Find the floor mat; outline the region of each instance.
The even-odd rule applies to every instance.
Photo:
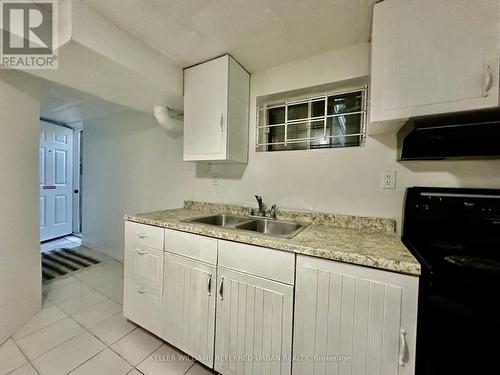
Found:
[[[100,260],[91,257],[87,255],[82,254],[75,250],[63,248],[63,249],[54,250],[49,252],[42,253],[42,280],[43,282],[51,280],[58,277],[63,276],[69,273],[74,272],[92,265],[100,263]]]

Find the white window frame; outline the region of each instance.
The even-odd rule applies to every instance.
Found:
[[[346,91],[331,91],[324,93],[293,100],[275,101],[257,107],[255,148],[257,152],[277,152],[275,151],[269,151],[267,148],[274,145],[286,145],[296,143],[308,143],[308,148],[299,150],[310,150],[310,144],[314,141],[324,141],[330,138],[352,137],[356,136],[360,136],[360,143],[358,147],[363,145],[366,141],[367,121],[368,95],[368,85],[363,87]],[[357,92],[361,92],[362,97],[361,104],[361,110],[339,114],[334,114],[328,115],[328,97],[334,96],[345,95]],[[344,135],[327,135],[327,122],[329,118],[344,116],[354,115],[361,114],[360,132]],[[284,126],[284,141],[280,142],[267,142],[259,143],[259,133],[263,128],[267,133],[271,127]],[[308,117],[288,121],[288,106],[308,103]],[[288,140],[288,125],[307,123],[307,137]],[[285,120],[284,123],[268,125],[268,121],[267,114],[269,109],[278,108],[284,107]],[[311,122],[323,121],[324,124],[323,137],[311,137]],[[311,110],[312,102],[324,101],[324,115],[321,116],[311,117]],[[264,124],[259,123],[262,117]],[[324,148],[331,149],[336,147],[326,147]],[[283,152],[289,150],[279,150]],[[263,116],[260,115],[263,110]]]

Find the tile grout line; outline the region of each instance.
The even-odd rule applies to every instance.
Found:
[[[125,337],[141,327],[137,326],[127,333],[113,341],[109,345],[96,336],[90,329],[119,314],[123,315],[123,304],[104,294],[95,288],[111,283],[111,280],[95,286],[91,286],[84,281],[74,276],[74,275],[87,270],[93,269],[105,263],[118,261],[111,258],[100,261],[100,263],[73,272],[65,276],[72,277],[77,281],[83,284],[91,290],[97,293],[112,302],[122,306],[122,310],[98,322],[87,328],[82,324],[74,319],[73,315],[86,309],[90,308],[103,301],[96,302],[71,314],[68,314],[60,308],[59,304],[82,294],[78,293],[74,295],[57,302],[53,301],[50,297],[44,297],[65,315],[65,316],[19,339],[21,340],[57,323],[64,319],[68,318],[82,328],[84,331],[63,342],[46,352],[33,359],[34,361],[49,352],[79,336],[88,333],[100,342],[104,347],[103,349],[80,364],[76,367],[70,370],[67,374],[74,371],[100,354],[108,348],[126,363],[132,367],[127,374],[135,370],[141,374],[145,374],[137,368],[146,361],[148,357],[167,342],[155,335],[154,336],[160,338],[160,343],[135,366],[114,350],[111,346],[115,344]],[[27,362],[12,371],[14,371],[27,364],[31,365],[37,374],[41,374],[39,370],[19,346],[16,340],[11,337],[13,342],[25,358]],[[184,374],[188,373],[196,363],[194,360]],[[50,281],[44,285],[49,285],[51,282],[64,279],[65,277]],[[106,271],[113,273],[113,269],[107,269]],[[117,279],[123,279],[123,276],[119,275]],[[146,330],[146,333],[153,334]],[[45,309],[52,306],[46,306]]]

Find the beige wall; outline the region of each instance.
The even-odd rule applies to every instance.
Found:
[[[123,257],[123,214],[179,207],[184,199],[256,205],[254,194],[261,194],[267,204],[277,203],[278,207],[305,209],[336,213],[397,218],[400,227],[405,187],[417,185],[482,187],[500,188],[500,161],[459,161],[396,163],[396,134],[369,137],[365,146],[358,148],[266,153],[255,153],[256,97],[369,75],[369,44],[361,44],[342,50],[334,51],[253,74],[251,78],[250,128],[249,161],[247,165],[210,165],[182,161],[182,139],[172,139],[157,125],[152,117],[132,111],[104,117],[84,124],[83,138],[84,147],[83,230],[84,240],[89,246],[105,251],[118,258]],[[380,188],[382,172],[387,169],[396,170],[397,190],[384,190]],[[220,175],[216,186],[211,180],[214,174]]]
[[[119,259],[123,259],[123,214],[128,213],[137,213],[175,207],[181,205],[185,192],[181,189],[184,184],[182,179],[183,171],[178,168],[185,166],[182,162],[182,139],[173,139],[167,136],[166,131],[158,125],[152,116],[148,116],[141,112],[126,109],[126,111],[104,116],[97,119],[84,122],[82,136],[83,142],[82,231],[83,241],[85,245]]]
[[[392,217],[401,222],[402,204],[406,187],[417,185],[482,187],[500,188],[500,161],[464,161],[418,162],[402,164],[396,162],[396,134],[369,137],[365,147],[358,148],[262,153],[255,153],[256,97],[291,90],[369,75],[369,44],[361,44],[342,50],[334,51],[253,74],[251,78],[250,129],[249,162],[247,166],[188,166],[191,182],[185,194],[186,198],[219,202],[256,204],[253,195],[260,194],[268,204],[277,203],[278,207],[306,209],[345,214]],[[381,190],[381,174],[387,169],[396,170],[397,190]],[[218,185],[213,185],[211,178],[215,173],[221,176]]]
[[[29,76],[14,71],[0,70],[0,344],[21,326],[41,307],[41,282],[39,232],[39,173],[38,169],[39,141],[39,111],[37,85]]]

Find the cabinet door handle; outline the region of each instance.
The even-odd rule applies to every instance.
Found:
[[[209,274],[207,282],[208,295],[210,296],[212,295],[211,291],[212,287],[212,274]]]
[[[483,86],[482,95],[483,97],[487,97],[492,84],[492,78],[493,80],[492,74],[490,69],[490,65],[485,65],[483,75],[483,82],[482,88]]]
[[[219,292],[220,300],[223,300],[223,289],[224,277],[221,277],[221,279],[219,287]]]
[[[136,233],[137,237],[141,238],[141,239],[149,237],[147,234],[139,232]]]
[[[221,113],[219,118],[219,122],[220,128],[221,133],[224,133],[224,115],[225,114]]]
[[[142,294],[147,293],[147,290],[140,287],[137,288],[137,293]]]
[[[147,251],[138,249],[136,249],[137,254],[142,255],[148,254],[147,253]]]
[[[406,338],[406,332],[403,328],[400,331],[400,337],[399,358],[399,365],[403,367],[406,365],[408,358],[408,350]]]

